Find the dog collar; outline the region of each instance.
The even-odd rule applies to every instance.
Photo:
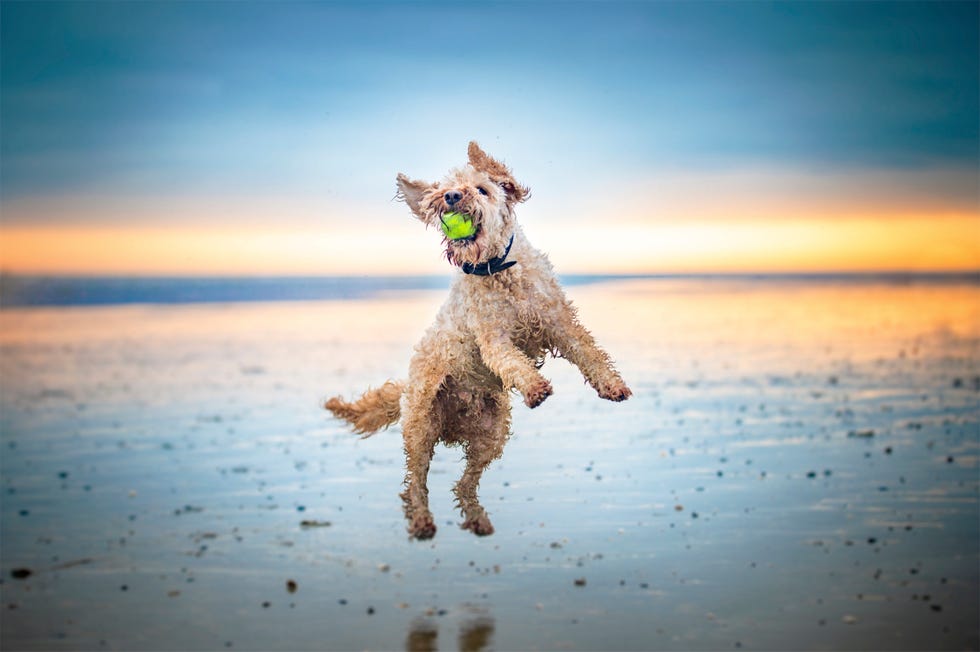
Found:
[[[476,265],[466,262],[461,265],[461,270],[465,273],[480,276],[489,276],[504,270],[516,264],[517,261],[506,261],[514,239],[513,233],[503,254],[503,256],[492,258],[485,263]]]

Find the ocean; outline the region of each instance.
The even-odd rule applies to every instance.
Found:
[[[234,277],[105,277],[14,275],[0,275],[0,307],[138,304],[169,304],[268,301],[306,301],[368,298],[392,292],[446,289],[451,279],[448,275],[416,276]],[[846,284],[880,283],[898,285],[921,284],[929,285],[980,284],[980,271],[948,273],[880,273],[754,274],[715,275],[707,274],[665,275],[564,275],[560,278],[566,287],[617,281],[638,280],[765,283]]]

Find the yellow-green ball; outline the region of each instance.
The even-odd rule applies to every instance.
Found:
[[[451,240],[455,240],[464,239],[472,236],[477,231],[468,215],[463,214],[456,212],[447,212],[442,215],[441,222],[442,230],[446,237]]]

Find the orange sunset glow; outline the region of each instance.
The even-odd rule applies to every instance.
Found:
[[[962,271],[980,268],[980,228],[975,214],[905,219],[892,221],[871,218],[834,222],[806,219],[783,222],[760,220],[732,224],[687,222],[676,225],[629,224],[611,231],[576,225],[553,233],[538,224],[527,228],[530,237],[541,240],[558,270],[567,273],[817,272],[822,271]],[[4,272],[25,274],[92,275],[295,275],[440,273],[448,269],[439,252],[437,235],[409,222],[372,237],[353,229],[316,230],[307,225],[291,228],[211,226],[197,227],[99,226],[71,227],[16,227],[0,229],[0,259]]]
[[[532,242],[547,252],[561,273],[753,273],[909,271],[962,271],[980,269],[980,212],[969,192],[973,180],[958,170],[808,174],[770,170],[744,170],[732,173],[654,172],[648,179],[573,192],[567,180],[534,182],[532,200],[518,207],[518,216]],[[0,226],[0,270],[17,274],[98,275],[383,275],[447,273],[449,269],[441,254],[441,234],[422,225],[384,190],[392,175],[387,170],[362,173],[376,178],[376,196],[359,203],[329,202],[292,198],[190,198],[141,202],[130,199],[81,197],[10,202],[6,215],[11,222]]]

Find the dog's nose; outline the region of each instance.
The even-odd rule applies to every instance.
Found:
[[[451,207],[453,206],[461,200],[463,195],[460,191],[456,190],[451,190],[453,191],[446,192],[444,196],[446,203]]]

